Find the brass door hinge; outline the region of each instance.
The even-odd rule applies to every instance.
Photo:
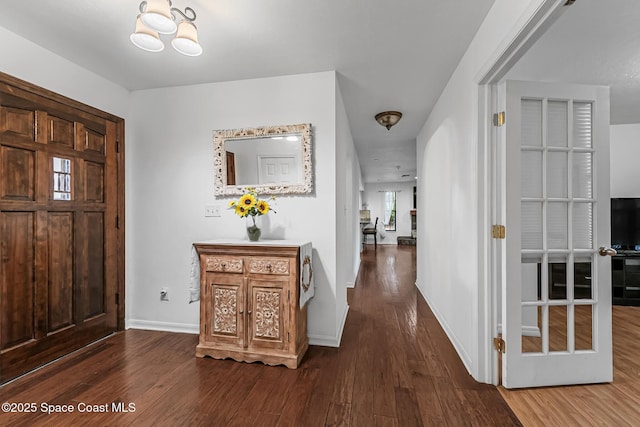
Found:
[[[506,347],[505,341],[500,337],[494,337],[493,340],[494,348],[500,353],[505,353]]]
[[[503,112],[495,113],[493,116],[493,125],[497,127],[500,127],[504,125],[506,120],[506,115],[504,111]]]
[[[503,225],[493,225],[492,228],[492,237],[495,239],[505,239],[506,231],[505,226]]]

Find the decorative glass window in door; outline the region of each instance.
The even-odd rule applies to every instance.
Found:
[[[71,181],[71,160],[55,157],[53,157],[53,200],[72,200]]]

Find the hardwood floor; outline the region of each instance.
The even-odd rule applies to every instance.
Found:
[[[640,307],[614,306],[612,315],[614,379],[612,383],[608,384],[516,390],[508,390],[500,388],[501,393],[525,426],[543,426],[552,425],[581,426],[592,425],[615,426],[640,426]]]
[[[244,426],[416,426],[424,425],[465,426],[521,425],[494,386],[477,383],[469,376],[445,334],[415,286],[415,247],[382,245],[375,250],[369,244],[362,257],[361,269],[355,289],[348,290],[350,309],[340,348],[312,346],[297,370],[195,357],[196,335],[130,330],[111,337],[0,388],[0,402],[13,402],[14,408],[33,409],[33,413],[0,413],[0,425],[64,425],[171,426],[175,425]],[[75,412],[46,414],[41,411],[48,405],[69,405]],[[90,409],[109,412],[81,412],[91,405]],[[115,412],[124,408],[130,412]]]

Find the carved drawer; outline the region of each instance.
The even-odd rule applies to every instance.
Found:
[[[289,275],[290,271],[290,259],[257,257],[252,257],[248,259],[248,269],[249,273],[282,275]]]
[[[243,274],[243,265],[244,265],[242,257],[226,256],[210,256],[205,256],[206,271],[217,272],[236,273]]]

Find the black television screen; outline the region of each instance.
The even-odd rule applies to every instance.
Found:
[[[640,250],[640,198],[613,198],[611,201],[611,243],[614,248],[625,250]]]

